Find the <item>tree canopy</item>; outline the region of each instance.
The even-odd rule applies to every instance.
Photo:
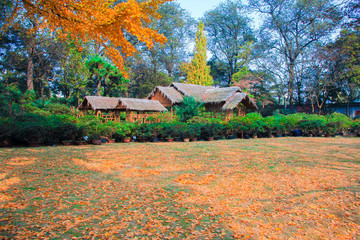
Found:
[[[185,70],[187,74],[187,83],[192,84],[196,84],[205,86],[209,86],[213,85],[213,80],[210,74],[210,66],[207,65],[206,61],[207,57],[206,56],[207,44],[206,37],[204,33],[204,23],[200,22],[197,29],[195,41],[194,55],[190,63],[185,65]]]
[[[159,6],[170,0],[154,0],[142,1],[130,0],[126,1],[108,0],[104,1],[92,0],[16,0],[14,1],[6,1],[6,5],[8,10],[5,15],[5,23],[3,27],[3,31],[9,27],[18,24],[19,22],[31,19],[37,23],[31,31],[37,31],[37,28],[45,29],[45,28],[57,33],[60,38],[65,39],[69,36],[75,40],[87,41],[92,40],[100,44],[105,48],[105,52],[122,72],[126,75],[124,68],[124,63],[122,55],[129,56],[133,54],[136,50],[133,44],[128,40],[127,36],[131,35],[135,37],[140,41],[145,42],[149,48],[156,42],[165,42],[166,38],[152,29],[144,26],[144,23],[150,23],[152,18],[161,18],[157,11]],[[15,16],[21,16],[20,18]]]

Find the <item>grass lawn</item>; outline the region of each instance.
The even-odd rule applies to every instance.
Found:
[[[360,239],[360,138],[338,138],[291,138],[236,140],[225,140],[209,142],[169,143],[120,143],[98,146],[87,146],[24,148],[0,148],[0,239],[26,238],[43,239],[93,239],[235,239]]]

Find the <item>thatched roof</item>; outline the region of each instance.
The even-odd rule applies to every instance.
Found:
[[[100,110],[108,110],[116,108],[117,105],[120,98],[105,97],[99,96],[86,96],[83,101],[79,106],[78,109],[82,110],[83,109],[87,109],[89,108],[95,111]]]
[[[210,86],[204,86],[192,84],[178,83],[173,82],[169,87],[173,87],[174,88],[182,94],[186,96],[192,96],[198,100],[199,101],[203,102],[205,98],[205,93],[206,91],[211,89],[215,89],[214,87]]]
[[[171,87],[166,87],[158,86],[149,94],[148,98],[150,98],[154,95],[156,91],[158,91],[166,98],[170,101],[172,105],[179,103],[180,103],[183,101],[183,97],[181,93],[176,90],[175,88]]]
[[[245,105],[247,109],[257,109],[257,107],[254,101],[250,98],[248,94],[244,93],[236,93],[227,103],[226,102],[222,108],[222,110],[231,110],[237,107],[239,103],[241,103]]]
[[[236,87],[228,87],[224,88],[220,88],[210,89],[205,92],[205,97],[204,102],[207,103],[217,103],[226,102],[230,98],[237,92],[241,92],[240,88]]]
[[[142,99],[126,98],[120,98],[118,102],[117,109],[125,109],[131,111],[139,111],[158,112],[166,112],[167,110],[159,101],[155,100]]]

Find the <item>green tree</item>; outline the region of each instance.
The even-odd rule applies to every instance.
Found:
[[[207,65],[206,60],[207,60],[206,53],[207,48],[206,47],[207,43],[205,34],[204,33],[204,23],[200,22],[196,33],[194,55],[191,62],[189,64],[185,64],[185,69],[187,76],[187,83],[191,84],[195,84],[207,86],[210,86],[214,84],[213,80],[210,74],[210,66]]]
[[[154,69],[150,66],[148,64],[143,58],[139,56],[139,57],[135,58],[135,62],[134,62],[130,72],[130,80],[128,93],[130,97],[141,98],[147,97],[149,93],[153,90],[155,86],[168,86],[172,82],[172,78],[169,77],[166,73],[158,71],[154,71]]]
[[[232,75],[232,83],[239,83],[247,80],[251,77],[251,73],[249,67],[250,62],[252,53],[252,43],[254,42],[246,42],[246,43],[241,46],[240,45],[240,50],[238,56],[237,55],[238,61],[238,71]]]
[[[297,0],[250,0],[250,4],[256,11],[264,16],[265,20],[260,32],[262,50],[264,58],[269,60],[264,63],[269,65],[276,63],[275,68],[283,68],[287,81],[288,99],[290,103],[290,108],[292,108],[295,88],[294,84],[297,77],[296,70],[300,64],[301,56],[307,52],[311,46],[333,33],[333,30],[339,25],[341,18],[341,13],[333,0],[315,0],[311,1]],[[274,61],[274,54],[278,58]]]
[[[176,113],[179,117],[182,122],[186,122],[188,120],[193,118],[194,117],[199,115],[201,108],[203,105],[203,103],[198,103],[194,97],[184,97],[184,98],[181,104],[174,109],[176,109]]]
[[[31,29],[37,25],[32,21],[27,21],[22,24],[17,26],[17,28],[11,28],[4,34],[0,37],[0,50],[3,54],[0,60],[0,69],[6,83],[16,82],[19,87],[22,91],[28,90],[31,91],[35,91],[38,97],[44,97],[44,95],[50,96],[50,80],[54,79],[55,71],[59,69],[59,61],[63,56],[64,52],[63,51],[62,43],[56,39],[53,35],[47,32],[31,31]]]
[[[226,66],[226,82],[223,84],[231,85],[233,73],[238,72],[238,63],[239,59],[238,56],[241,51],[240,47],[244,45],[247,42],[254,41],[255,39],[254,35],[250,26],[250,20],[247,16],[247,9],[237,0],[227,0],[218,5],[216,8],[205,13],[203,20],[205,25],[205,29],[209,38],[209,49],[216,60],[223,64],[217,64],[217,66]],[[214,80],[220,81],[224,78],[219,78]]]
[[[190,37],[193,33],[193,23],[194,21],[186,10],[182,9],[178,3],[172,2],[168,2],[161,6],[158,13],[162,16],[161,19],[153,23],[156,23],[155,29],[166,37],[167,41],[163,44],[156,44],[150,51],[156,51],[156,57],[161,67],[165,69],[169,77],[178,77],[180,70],[181,64],[186,60],[189,55],[187,48],[188,44],[190,41]]]
[[[63,58],[60,61],[61,69],[59,74],[54,80],[52,84],[52,89],[54,93],[62,96],[72,103],[77,106],[79,104],[79,100],[89,93],[87,86],[90,76],[89,70],[86,65],[86,62],[89,51],[85,45],[80,47],[72,41],[68,39],[68,43],[64,43],[64,49],[65,53]]]
[[[103,58],[98,55],[95,55],[89,59],[86,63],[86,65],[91,75],[91,79],[94,87],[93,89],[97,96],[103,95],[104,96],[108,96],[119,97],[121,92],[127,91],[127,85],[129,80],[123,77],[121,71],[114,65],[110,63]]]

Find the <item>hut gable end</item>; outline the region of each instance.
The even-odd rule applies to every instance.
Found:
[[[247,109],[257,109],[257,107],[254,101],[250,98],[248,94],[244,93],[236,93],[235,95],[226,102],[222,108],[222,110],[226,111],[227,110],[231,110],[235,109],[241,102]]]
[[[155,88],[152,93],[149,94],[148,99],[153,100],[157,100],[163,105],[167,107],[171,107],[171,106],[182,102],[183,100],[183,98],[182,94],[175,89],[171,87],[163,87],[159,86]]]

